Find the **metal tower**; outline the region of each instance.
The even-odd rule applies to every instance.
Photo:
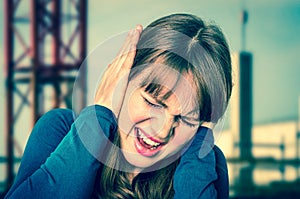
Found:
[[[6,105],[6,109],[7,169],[7,188],[10,187],[14,179],[14,167],[15,163],[14,144],[15,127],[22,121],[34,123],[40,116],[48,110],[55,107],[71,107],[72,102],[71,97],[74,81],[76,78],[80,66],[86,56],[87,36],[87,0],[67,0],[63,1],[57,0],[5,0],[4,4],[5,18],[5,51]],[[84,80],[85,75],[85,70],[80,70],[82,95],[80,97],[81,105],[85,106],[85,101],[86,85]],[[22,118],[21,115],[26,110],[30,110],[30,118]]]

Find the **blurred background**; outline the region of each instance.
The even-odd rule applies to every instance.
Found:
[[[46,111],[55,107],[72,107],[73,82],[77,79],[76,104],[83,108],[87,102],[85,94],[91,81],[84,78],[89,76],[89,70],[82,69],[78,78],[79,67],[86,56],[97,46],[113,36],[133,28],[137,24],[147,25],[155,19],[171,13],[190,13],[219,24],[227,37],[232,53],[235,85],[231,103],[221,125],[216,131],[216,143],[222,150],[227,158],[230,182],[230,198],[300,198],[300,177],[299,158],[300,122],[300,61],[299,57],[300,47],[300,0],[280,0],[226,0],[184,0],[151,0],[114,0],[110,1],[82,0],[3,0],[0,5],[1,18],[0,23],[0,111],[0,172],[0,193],[5,193],[12,183],[20,162],[28,136],[35,121]]]

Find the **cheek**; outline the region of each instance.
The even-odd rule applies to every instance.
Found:
[[[138,94],[134,95],[129,99],[128,108],[128,115],[131,121],[135,123],[141,120],[145,117],[145,109],[144,105],[137,95]]]
[[[146,106],[144,101],[140,94],[139,90],[137,89],[133,89],[135,90],[128,91],[125,96],[120,114],[119,119],[119,127],[123,127],[123,131],[128,132],[133,126],[135,124],[146,119],[147,117],[147,106]],[[127,127],[125,131],[124,127]]]
[[[137,123],[138,122],[146,119],[147,117],[147,108],[142,97],[140,96],[139,92],[136,92],[129,98],[128,103],[128,116],[133,123]]]
[[[134,105],[136,100],[134,100],[135,92],[130,92],[128,89],[124,97],[124,99],[120,112],[118,119],[118,125],[120,130],[125,133],[128,134],[131,130],[135,122],[134,120],[135,120],[133,116],[136,115],[136,106]]]

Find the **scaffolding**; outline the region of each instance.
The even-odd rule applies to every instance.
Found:
[[[7,189],[11,186],[15,177],[14,168],[16,162],[14,151],[16,143],[14,138],[15,132],[15,127],[23,118],[20,118],[21,113],[29,108],[31,113],[32,126],[41,115],[51,108],[60,107],[72,108],[72,94],[74,81],[78,75],[78,71],[86,56],[87,42],[87,0],[71,0],[67,1],[55,0],[4,0],[5,21],[5,25],[4,29],[5,33],[5,69],[6,91],[6,141],[7,145],[5,162],[7,165]],[[79,83],[81,92],[78,100],[83,108],[85,104],[86,83],[85,81],[86,71],[81,68],[80,73],[81,77]],[[51,98],[45,97],[51,93]],[[27,122],[29,118],[25,118]]]

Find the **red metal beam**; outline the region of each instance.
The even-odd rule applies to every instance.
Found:
[[[53,45],[52,49],[53,53],[53,64],[55,68],[59,68],[61,64],[60,57],[60,45],[59,45],[61,34],[61,2],[58,0],[54,0],[53,3],[53,18],[52,22],[53,34]],[[60,101],[61,91],[60,86],[58,81],[55,81],[53,85],[53,86],[55,90],[54,103],[54,107],[59,107]],[[54,75],[57,76],[58,76],[59,72],[57,70]]]
[[[14,43],[13,30],[13,25],[14,7],[13,1],[5,0],[4,7],[5,17],[4,34],[5,40],[4,38],[5,45],[4,43],[5,49],[5,57],[6,81],[6,132],[7,130],[6,139],[6,143],[7,165],[7,189],[12,185],[14,178],[14,174],[13,167],[14,163],[13,139],[14,126],[13,111],[14,107],[13,106],[14,102],[13,95],[13,89],[14,85],[13,80],[13,66],[14,68],[13,59],[13,47]]]
[[[38,76],[37,72],[40,65],[39,42],[39,26],[38,22],[40,17],[39,14],[39,5],[40,1],[38,0],[31,0],[31,7],[30,5],[31,13],[30,18],[31,22],[30,27],[30,35],[31,41],[30,39],[31,47],[31,59],[33,71],[32,70],[33,75],[31,77],[31,88],[33,92],[32,93],[32,106],[33,124],[36,122],[39,116],[39,107],[40,103],[38,97],[39,93],[38,82]]]
[[[82,100],[79,108],[83,108],[85,106],[87,99],[86,101],[87,89],[87,76],[86,71],[87,71],[86,67],[87,67],[85,62],[84,61],[85,57],[86,59],[87,51],[87,39],[86,41],[87,35],[87,14],[84,13],[87,13],[87,0],[79,0],[79,15],[80,13],[79,26],[81,31],[80,34],[79,43],[80,47],[80,63],[79,63],[81,66],[80,73],[82,73],[78,75],[80,75],[79,82],[80,80]]]

